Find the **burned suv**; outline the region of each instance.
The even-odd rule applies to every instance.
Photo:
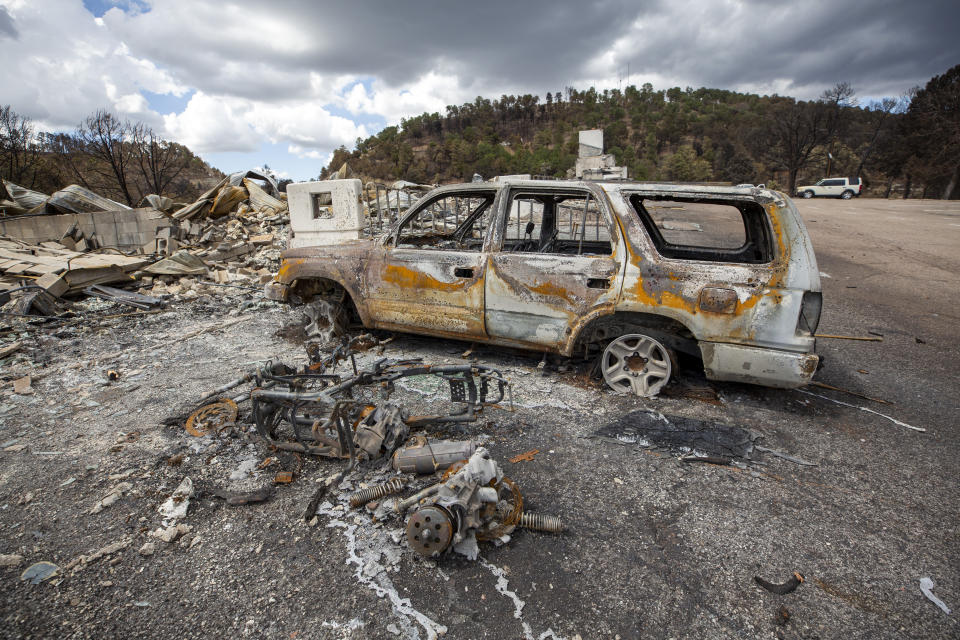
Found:
[[[368,327],[489,343],[572,356],[599,357],[603,378],[614,390],[654,396],[672,376],[678,350],[701,358],[707,378],[789,388],[810,382],[818,363],[814,335],[820,316],[821,292],[818,270],[810,239],[792,202],[781,193],[760,189],[648,183],[508,180],[503,182],[450,185],[432,190],[410,206],[386,232],[370,239],[347,239],[350,225],[338,224],[332,237],[315,227],[339,202],[359,203],[359,180],[290,185],[293,237],[275,281],[267,285],[266,296],[276,300],[322,298]],[[317,191],[301,220],[296,211],[299,188]],[[340,198],[329,184],[356,182],[355,194]],[[355,238],[370,214],[358,213]]]

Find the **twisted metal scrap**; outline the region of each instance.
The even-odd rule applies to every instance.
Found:
[[[487,541],[497,539],[510,532],[519,525],[523,514],[523,498],[518,486],[509,477],[503,476],[499,482],[491,481],[490,486],[497,490],[500,500],[496,514],[485,525],[483,529],[477,531],[476,537],[478,541]],[[469,460],[465,459],[452,464],[441,476],[441,484],[446,482],[466,465]],[[506,505],[506,509],[501,509],[502,505]]]
[[[486,406],[497,405],[505,399],[508,383],[500,372],[489,367],[473,364],[447,365],[426,365],[418,360],[395,361],[383,359],[345,379],[337,375],[325,373],[327,366],[353,354],[348,349],[316,365],[311,365],[305,372],[288,375],[276,375],[265,370],[257,375],[257,385],[250,394],[258,434],[278,448],[329,457],[354,459],[370,454],[369,446],[365,452],[356,451],[355,430],[378,406],[354,400],[354,393],[361,388],[378,388],[385,401],[392,394],[395,382],[402,378],[427,375],[436,376],[448,382],[454,408],[448,413],[410,418],[400,411],[400,421],[412,428],[447,422],[475,422]],[[291,427],[295,442],[279,440],[278,429],[283,421]],[[401,444],[390,429],[385,429],[383,439],[392,446]],[[387,412],[393,405],[383,404],[380,408]]]
[[[212,432],[218,431],[235,422],[238,414],[238,406],[231,398],[223,398],[215,402],[204,406],[196,410],[188,417],[185,426],[187,432],[196,437],[202,437]]]

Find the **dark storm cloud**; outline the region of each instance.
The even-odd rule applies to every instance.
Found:
[[[636,45],[618,52],[617,62],[631,61],[632,69],[687,79],[690,84],[724,88],[786,80],[794,87],[828,87],[840,81],[850,81],[861,95],[894,95],[960,62],[960,44],[955,32],[960,16],[960,3],[943,1],[919,3],[857,0],[844,2],[802,3],[750,2],[735,12],[719,12],[713,4],[703,14],[672,20],[673,28],[653,30],[636,39]],[[659,24],[655,13],[641,18]]]
[[[303,72],[372,76],[391,86],[403,86],[430,71],[458,76],[460,85],[495,94],[511,89],[543,93],[571,82],[607,81],[630,68],[634,78],[655,77],[668,84],[751,89],[812,97],[839,81],[850,81],[861,95],[897,94],[960,62],[960,51],[954,31],[960,17],[960,4],[943,0],[920,3],[868,1],[784,3],[771,1],[721,2],[635,2],[608,0],[592,3],[551,1],[452,3],[448,1],[324,3],[311,6],[292,0],[278,0],[265,9],[262,2],[219,3],[166,0],[141,15],[130,15],[114,9],[103,17],[135,53],[174,71],[184,82],[208,92],[277,101],[304,94]],[[248,62],[258,68],[246,79],[240,71]]]
[[[256,60],[286,71],[308,70],[326,74],[374,75],[391,85],[402,85],[429,71],[438,69],[459,74],[464,84],[474,79],[503,79],[510,84],[552,82],[574,78],[585,62],[601,54],[615,37],[622,33],[638,10],[655,6],[654,2],[641,3],[613,0],[592,3],[565,4],[543,0],[520,2],[453,3],[436,1],[415,3],[333,3],[323,6],[306,6],[291,0],[272,2],[269,13],[312,41],[304,50],[292,50],[256,33],[257,21],[251,18],[249,39],[217,37],[218,23],[197,31],[173,24],[163,7],[156,7],[149,13],[132,17],[115,10],[104,17],[136,53],[197,78],[220,84],[218,69],[225,60]],[[178,37],[179,47],[169,47],[169,37]],[[203,11],[183,20],[203,19]],[[263,5],[246,3],[252,9]],[[230,20],[221,14],[217,20]]]
[[[329,48],[308,63],[352,72],[378,74],[392,84],[402,84],[433,68],[439,63],[466,74],[484,78],[502,78],[512,83],[543,83],[575,77],[584,64],[607,49],[612,40],[624,32],[637,11],[654,10],[655,2],[638,3],[615,0],[591,3],[566,3],[538,0],[526,2],[473,2],[469,3],[421,2],[416,9],[392,3],[371,4],[344,3],[315,14],[319,24],[326,20],[344,28],[320,30],[332,37]]]
[[[0,5],[0,38],[9,37],[15,40],[20,36],[14,23],[13,19],[4,5]]]

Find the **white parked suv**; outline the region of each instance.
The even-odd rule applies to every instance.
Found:
[[[859,196],[862,191],[862,181],[860,177],[854,178],[832,178],[822,179],[814,185],[798,187],[796,191],[797,195],[806,198],[811,198],[815,196],[832,197],[839,197],[843,199],[849,199],[855,196]]]

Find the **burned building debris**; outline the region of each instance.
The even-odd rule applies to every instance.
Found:
[[[216,285],[261,285],[275,274],[280,249],[284,248],[289,219],[285,198],[270,176],[253,171],[228,176],[192,204],[176,206],[169,198],[147,196],[139,209],[133,209],[108,200],[75,185],[49,196],[4,183],[15,205],[4,208],[7,215],[0,217],[0,291],[17,289],[26,285],[39,287],[52,299],[65,299],[65,304],[82,295],[103,296],[133,307],[132,301],[155,306],[135,297],[137,293],[164,299]],[[45,307],[34,304],[30,311],[45,314]],[[112,290],[88,288],[110,284]],[[117,294],[119,288],[128,291],[128,295]]]
[[[440,480],[406,497],[387,503],[381,499],[403,492],[411,483],[399,476],[348,494],[349,506],[356,508],[373,503],[378,518],[405,518],[408,545],[422,555],[434,556],[453,548],[474,560],[478,554],[477,541],[504,541],[517,526],[559,534],[565,528],[558,517],[523,512],[523,501],[518,486],[503,474],[499,465],[476,440],[433,440],[422,433],[423,429],[475,423],[487,406],[511,410],[509,383],[500,371],[478,364],[426,364],[422,361],[375,358],[368,366],[358,366],[356,356],[380,345],[381,341],[367,333],[321,348],[314,342],[306,343],[310,361],[300,368],[271,361],[217,390],[217,394],[234,393],[211,402],[207,396],[185,421],[185,431],[196,438],[213,437],[245,420],[255,425],[241,431],[255,436],[269,452],[288,452],[348,461],[346,473],[364,461],[396,473],[434,476]],[[451,408],[444,412],[414,413],[392,397],[400,385],[417,378],[428,378],[448,387]],[[350,360],[350,369],[345,376],[337,372],[338,364]],[[251,402],[245,417],[238,412],[238,403]],[[251,389],[237,394],[238,387],[249,384]],[[308,507],[310,518],[317,507]]]

